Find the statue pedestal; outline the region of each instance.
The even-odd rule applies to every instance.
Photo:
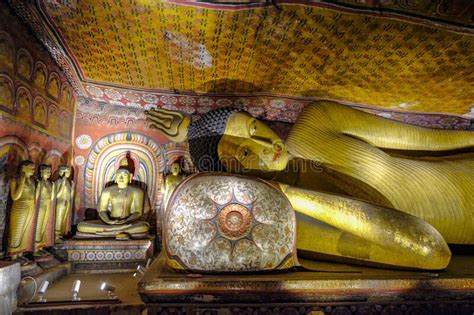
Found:
[[[119,241],[114,238],[86,239],[72,239],[64,241],[62,249],[67,251],[68,261],[72,263],[72,268],[74,272],[89,273],[122,273],[135,271],[138,265],[145,265],[148,258],[153,258],[154,250],[155,236],[148,236],[145,238]]]
[[[446,270],[430,272],[368,268],[333,263],[301,261],[303,265],[316,271],[301,271],[260,274],[220,275],[189,274],[173,272],[166,265],[162,254],[149,268],[139,283],[139,292],[150,313],[155,314],[166,313],[183,314],[187,313],[198,314],[210,313],[237,314],[273,313],[284,314],[447,314],[474,314],[474,256],[455,256]]]

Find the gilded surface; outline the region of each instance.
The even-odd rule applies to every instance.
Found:
[[[468,131],[444,131],[412,126],[374,116],[332,103],[319,103],[318,105],[305,108],[292,130],[287,141],[287,150],[295,156],[320,163],[357,181],[368,184],[389,201],[386,205],[419,217],[431,224],[442,234],[448,243],[474,244],[474,237],[474,162],[472,155],[453,155],[443,158],[418,158],[410,157],[409,152],[439,152],[460,149],[472,149],[474,145],[474,135]],[[391,155],[382,149],[400,150],[398,155]],[[423,154],[430,157],[430,153]]]
[[[60,242],[60,238],[65,235],[70,231],[71,223],[71,213],[73,206],[73,198],[74,190],[73,183],[70,181],[71,171],[70,167],[66,166],[61,166],[59,172],[59,178],[55,182],[56,205],[55,230],[55,242]]]
[[[10,193],[12,201],[10,212],[9,228],[7,254],[14,257],[27,251],[33,251],[34,246],[35,220],[35,184],[32,178],[34,171],[34,164],[30,163],[21,167],[21,174],[19,178],[11,180],[10,189]]]
[[[81,1],[74,5],[58,5],[54,2],[43,2],[42,12],[53,24],[84,82],[130,87],[152,91],[165,90],[224,93],[250,93],[259,92],[331,99],[390,108],[401,104],[409,110],[456,113],[461,114],[468,112],[473,99],[472,79],[472,35],[407,22],[400,16],[384,19],[376,15],[351,14],[335,8],[328,9],[319,4],[280,4],[282,9],[256,7],[239,10],[187,6],[169,3]],[[134,92],[129,95],[130,102],[135,102]]]
[[[129,186],[133,176],[128,169],[120,168],[116,171],[115,180],[115,185],[110,186],[105,188],[101,193],[97,209],[99,216],[102,221],[84,221],[78,224],[77,231],[84,233],[88,233],[106,236],[114,236],[120,233],[127,233],[131,235],[148,233],[149,228],[149,224],[143,220],[145,204],[145,192],[139,186]]]
[[[36,193],[36,201],[37,215],[36,222],[35,245],[35,251],[45,247],[54,246],[54,225],[55,211],[53,203],[55,196],[55,190],[54,183],[49,180],[51,173],[51,168],[47,169],[41,171],[41,179],[37,182]]]
[[[277,269],[289,259],[294,258],[295,226],[294,214],[288,201],[278,190],[263,182],[247,178],[225,175],[213,175],[201,174],[188,179],[179,186],[173,195],[166,214],[164,231],[166,247],[170,265],[181,268],[199,271],[226,272],[252,271]]]
[[[355,259],[382,264],[427,269],[443,269],[449,262],[451,254],[446,243],[474,244],[473,197],[474,182],[472,154],[459,152],[471,152],[474,146],[474,138],[469,131],[438,130],[409,125],[379,117],[332,102],[319,102],[304,108],[292,129],[285,145],[270,128],[245,112],[231,112],[227,109],[220,109],[209,113],[194,125],[187,132],[195,165],[210,171],[218,169],[221,162],[227,172],[248,172],[272,178],[279,183],[282,190],[298,213],[298,248],[313,253],[322,253],[338,259]],[[209,144],[208,151],[192,150],[196,139]],[[213,158],[211,166],[201,166],[203,161],[209,161]],[[188,128],[182,128],[184,134]]]

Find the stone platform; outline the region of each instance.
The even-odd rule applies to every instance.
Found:
[[[281,273],[242,275],[205,275],[176,273],[166,267],[164,257],[160,256],[152,265],[139,283],[139,292],[151,315],[163,312],[173,312],[173,314],[200,313],[252,314],[256,313],[275,314],[435,314],[474,314],[474,256],[455,256],[446,270],[434,272],[392,270],[358,267],[333,263],[302,261],[303,265],[315,271],[297,271]]]
[[[62,247],[67,253],[68,261],[72,263],[72,268],[74,272],[94,273],[116,273],[131,272],[135,271],[138,265],[145,265],[148,258],[153,258],[154,252],[155,236],[151,236],[141,239],[117,240],[113,238],[89,239],[71,239],[64,242]]]
[[[14,262],[0,261],[0,314],[10,314],[15,310],[17,302],[17,289],[20,283],[21,273],[20,269],[20,265],[18,262]]]

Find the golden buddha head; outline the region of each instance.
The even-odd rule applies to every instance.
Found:
[[[132,177],[130,172],[127,168],[123,167],[121,167],[116,171],[115,178],[115,182],[119,188],[125,188],[129,185],[128,184],[132,182]]]
[[[35,166],[33,162],[29,160],[23,160],[25,161],[21,161],[19,166],[20,174],[25,176],[26,177],[30,177],[34,175],[35,170]]]
[[[179,163],[175,162],[173,163],[172,163],[171,167],[171,171],[172,175],[176,176],[179,175],[180,171],[180,167]]]
[[[59,168],[58,173],[60,177],[69,178],[71,175],[71,168],[69,166],[65,165],[61,165]]]
[[[195,165],[200,171],[220,171],[241,172],[258,170],[259,171],[280,171],[286,167],[288,160],[288,154],[283,142],[274,131],[262,122],[245,112],[231,108],[220,108],[206,113],[201,119],[190,124],[188,131],[188,141],[192,158]]]
[[[44,164],[43,164],[39,166],[39,171],[41,179],[46,180],[47,180],[51,177],[52,171],[52,170],[51,166]]]

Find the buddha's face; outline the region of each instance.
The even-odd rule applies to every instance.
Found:
[[[237,112],[232,114],[229,118],[227,122],[224,134],[218,144],[218,150],[219,158],[228,171],[237,172],[248,170],[269,171],[279,171],[284,170],[288,162],[288,154],[282,140],[276,134],[276,133],[263,123],[246,113]]]
[[[34,164],[27,164],[22,166],[21,171],[26,177],[30,177],[34,175],[35,169],[35,168]]]
[[[45,180],[49,179],[51,176],[52,172],[51,168],[45,168],[41,170],[40,173],[42,179]]]
[[[171,166],[171,173],[175,176],[177,176],[178,175],[180,171],[180,167],[178,163],[173,163]]]
[[[62,168],[59,172],[59,176],[67,178],[69,178],[71,174],[71,169],[68,167],[64,168]]]
[[[118,170],[116,174],[115,181],[117,184],[119,188],[123,188],[127,187],[131,180],[131,174],[126,170]]]

